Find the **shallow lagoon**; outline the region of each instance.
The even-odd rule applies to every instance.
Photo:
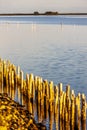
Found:
[[[43,79],[53,80],[54,84],[57,84],[61,82],[65,85],[70,84],[72,89],[74,89],[76,93],[78,92],[85,93],[87,97],[87,16],[77,16],[79,17],[74,16],[55,17],[45,17],[45,18],[41,16],[42,17],[28,17],[26,20],[26,17],[15,17],[15,19],[11,17],[0,17],[0,57],[4,59],[8,59],[13,63],[16,65],[20,65],[25,74],[28,73],[32,73],[35,75],[43,77]],[[53,128],[55,129],[55,123]]]

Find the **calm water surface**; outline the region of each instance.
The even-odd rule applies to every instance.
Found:
[[[65,17],[61,16],[63,17],[54,17],[48,18],[47,16],[47,19],[43,17],[38,19],[38,17],[31,17],[26,19],[25,17],[20,17],[20,19],[16,17],[15,20],[9,17],[0,17],[0,57],[4,59],[8,59],[13,63],[16,65],[20,65],[25,74],[28,73],[32,73],[35,75],[40,76],[44,79],[52,80],[55,84],[57,84],[61,82],[64,84],[64,88],[67,84],[71,84],[71,88],[75,90],[75,93],[79,92],[84,93],[85,93],[87,97],[87,16],[81,17],[72,16],[74,17],[67,16],[69,17]],[[55,126],[54,124],[54,128],[55,130]]]

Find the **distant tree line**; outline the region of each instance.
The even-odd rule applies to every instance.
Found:
[[[39,13],[37,10],[36,12],[35,10],[34,15],[58,15],[59,13],[58,12],[48,11],[44,13]]]
[[[48,12],[43,13],[46,15],[58,15],[58,12],[46,11]]]

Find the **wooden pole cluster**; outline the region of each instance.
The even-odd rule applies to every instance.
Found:
[[[14,65],[9,62],[11,61],[7,61],[0,59],[0,93],[8,93],[8,94],[14,101],[14,96],[18,102],[19,101],[23,106],[24,104],[24,100],[26,100],[26,105],[29,112],[33,114],[34,110],[34,108],[33,104],[35,103],[37,106],[37,111],[39,119],[39,121],[44,119],[42,118],[47,118],[49,113],[50,123],[50,129],[52,129],[52,124],[53,116],[54,114],[54,119],[56,123],[56,129],[65,130],[73,130],[77,129],[80,130],[81,126],[82,128],[82,130],[86,130],[86,107],[87,109],[86,100],[86,96],[83,94],[78,93],[77,96],[75,95],[74,90],[71,90],[69,85],[66,86],[66,90],[64,92],[63,89],[63,85],[61,82],[60,84],[55,86],[53,83],[53,81],[48,82],[47,80],[44,80],[40,77],[36,77],[32,74],[26,74],[26,79],[24,79],[24,75],[22,70],[21,70],[19,66],[17,67]]]
[[[12,90],[14,90],[15,85],[16,81],[15,83],[16,68],[13,64],[10,63],[10,61],[3,61],[1,58],[0,61],[0,92],[4,93],[2,92],[8,93],[12,98],[13,95]]]

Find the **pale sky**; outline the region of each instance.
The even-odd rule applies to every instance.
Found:
[[[35,11],[43,12],[47,11],[51,11],[66,12],[74,12],[87,13],[87,0],[0,0],[0,13],[8,13],[12,12],[16,13],[14,12],[18,13],[16,12],[21,13],[31,13]]]

